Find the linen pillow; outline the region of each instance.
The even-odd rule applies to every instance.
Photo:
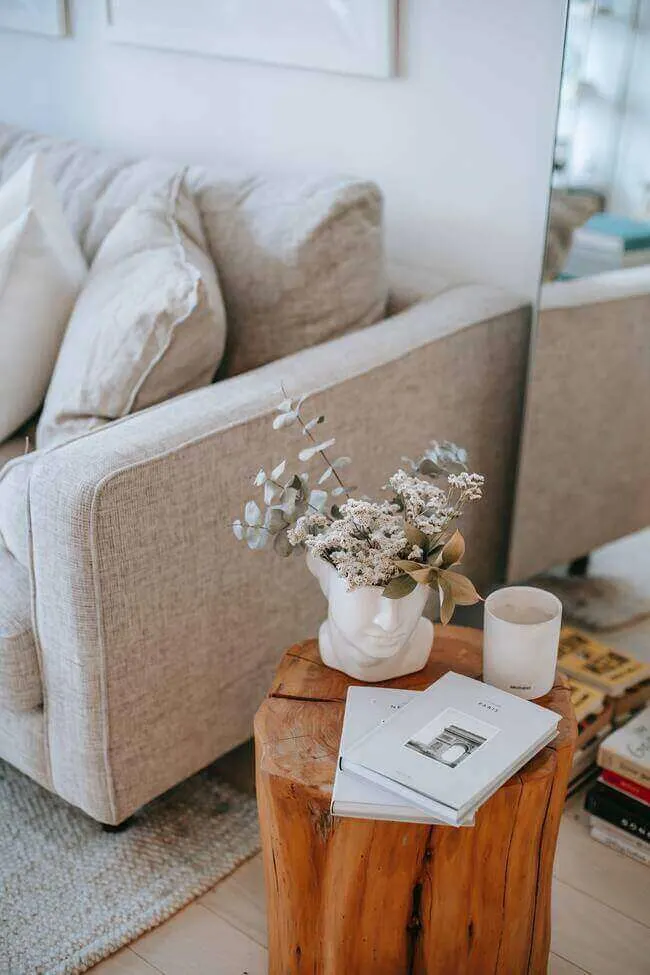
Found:
[[[182,172],[126,210],[101,245],[75,307],[65,335],[37,429],[37,447],[42,448],[64,443],[111,421],[210,382],[220,362],[225,344],[226,324],[224,307],[216,272],[206,249],[199,213],[184,184]]]
[[[199,198],[210,248],[220,275],[228,315],[229,329],[226,374],[235,375],[382,319],[388,296],[382,225],[383,200],[379,188],[370,182],[344,177],[304,177],[293,175],[224,181],[202,188]]]
[[[0,442],[4,441],[38,409],[44,397],[68,319],[87,272],[86,264],[76,241],[68,227],[54,188],[45,173],[42,159],[36,153],[0,189]]]

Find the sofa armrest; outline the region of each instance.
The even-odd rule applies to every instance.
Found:
[[[650,493],[645,487],[650,480],[650,441],[644,427],[650,412],[650,344],[648,340],[650,313],[650,267],[639,267],[553,285],[553,302],[546,295],[539,314],[530,371],[507,578],[516,582],[577,558],[611,541],[650,525]]]
[[[355,476],[366,491],[378,490],[404,454],[416,454],[433,435],[465,443],[488,480],[488,498],[480,516],[468,522],[470,569],[490,577],[504,554],[528,348],[529,308],[491,289],[472,286],[441,295],[394,318],[132,416],[44,455],[35,466],[28,489],[35,621],[43,668],[45,712],[54,787],[62,796],[102,821],[119,822],[142,804],[246,738],[278,657],[288,643],[314,633],[323,611],[322,597],[299,559],[278,566],[270,553],[252,553],[233,539],[231,525],[251,493],[250,473],[290,451],[293,431],[271,434],[270,421],[284,385],[290,393],[314,389],[314,408],[327,412],[329,430],[355,459]]]
[[[650,295],[650,265],[644,265],[637,267],[631,267],[596,275],[570,280],[548,282],[542,286],[540,299],[540,310],[547,311],[590,305],[646,295]]]

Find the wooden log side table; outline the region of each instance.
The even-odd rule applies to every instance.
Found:
[[[562,715],[559,735],[479,809],[473,829],[332,817],[329,810],[347,687],[358,682],[322,665],[315,640],[291,647],[283,657],[270,690],[255,718],[256,777],[268,906],[270,975],[403,975],[449,975],[497,973],[546,975],[550,940],[550,903],[553,859],[576,733],[569,693],[561,678],[540,703]],[[378,685],[422,690],[449,670],[475,677],[481,675],[481,631],[438,626],[430,659],[423,671]]]

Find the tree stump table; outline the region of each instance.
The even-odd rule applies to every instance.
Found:
[[[269,925],[269,970],[272,975],[400,975],[406,973],[433,975],[546,973],[549,948],[552,866],[576,733],[569,693],[561,678],[540,703],[562,715],[558,736],[478,810],[473,829],[331,817],[330,806],[347,686],[361,683],[322,665],[315,640],[291,647],[284,655],[268,695],[255,717],[257,796],[262,836]],[[464,628],[438,627],[428,665],[421,672],[377,685],[422,690],[449,670],[477,678],[481,672],[481,632]]]

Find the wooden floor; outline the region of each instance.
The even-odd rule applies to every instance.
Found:
[[[562,822],[554,871],[552,953],[549,966],[550,975],[650,975],[650,868],[629,859],[591,840],[581,808],[582,796],[576,797],[568,803]],[[260,856],[256,856],[193,904],[156,929],[92,970],[94,975],[259,975],[266,972],[267,964],[263,876]],[[632,566],[637,584],[643,579],[650,596],[650,530],[601,550],[594,559],[593,572],[627,576]],[[223,774],[240,788],[252,789],[252,749],[246,746],[222,760]],[[609,639],[613,644],[650,660],[650,619]]]

